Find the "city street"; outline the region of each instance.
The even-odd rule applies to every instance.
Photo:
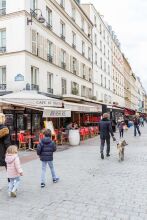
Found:
[[[84,143],[77,147],[72,147],[69,149],[55,153],[54,158],[55,169],[60,179],[59,183],[54,184],[52,183],[49,169],[48,168],[46,187],[42,189],[40,187],[40,183],[41,163],[34,153],[25,152],[25,153],[20,152],[23,162],[22,166],[24,171],[24,175],[22,178],[21,185],[16,198],[12,198],[8,197],[7,192],[6,171],[1,169],[0,174],[0,219],[3,220],[105,220],[147,220],[147,134],[147,124],[145,128],[141,128],[142,132],[142,136],[133,137],[133,127],[127,132],[125,132],[125,138],[128,143],[125,153],[125,162],[118,162],[118,157],[116,147],[116,143],[112,142],[111,151],[111,157],[101,160],[99,152],[99,137],[94,138],[84,142]],[[118,138],[118,132],[115,136]],[[26,156],[26,160],[22,158]]]

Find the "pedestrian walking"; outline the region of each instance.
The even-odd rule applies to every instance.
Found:
[[[53,183],[54,183],[58,182],[59,178],[56,176],[53,163],[53,152],[57,151],[56,150],[56,145],[51,139],[51,132],[48,128],[46,131],[45,129],[44,136],[46,136],[42,139],[37,147],[37,154],[39,155],[41,162],[42,160],[42,165],[41,182],[41,188],[45,187],[45,179],[46,167],[47,165],[51,168],[50,169],[52,176]]]
[[[0,166],[4,166],[6,167],[5,157],[7,148],[10,146],[10,138],[9,131],[8,127],[4,125],[5,123],[5,115],[2,113],[0,113]]]
[[[121,138],[123,138],[124,134],[124,128],[125,124],[124,121],[121,121],[118,126],[120,137]]]
[[[13,145],[12,145],[10,146],[9,146],[6,153],[6,157],[5,159],[7,166],[7,176],[9,179],[10,180],[8,184],[8,188],[9,192],[8,192],[11,197],[16,197],[18,188],[20,183],[20,176],[23,176],[23,172],[21,167],[19,158],[18,153],[17,146]]]
[[[105,143],[105,141],[107,145],[106,152],[106,156],[109,157],[110,155],[110,133],[114,141],[116,140],[113,133],[111,122],[109,119],[109,115],[106,113],[104,113],[103,116],[102,120],[100,122],[100,126],[99,124],[100,129],[100,133],[101,145],[100,147],[101,159],[104,159],[104,154],[103,154]]]
[[[144,127],[144,118],[142,117],[140,117],[140,123],[141,127]]]
[[[139,116],[136,115],[133,121],[134,123],[134,136],[138,135],[137,134],[137,131],[140,137],[141,135],[141,133],[139,127],[140,123]]]

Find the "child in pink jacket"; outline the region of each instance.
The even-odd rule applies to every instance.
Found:
[[[21,167],[19,158],[17,152],[18,154],[17,147],[17,146],[12,145],[10,146],[9,146],[6,153],[6,157],[5,161],[7,165],[7,175],[10,180],[9,185],[9,195],[12,197],[16,197],[16,192],[18,188],[20,181],[20,176],[24,175],[23,174],[22,168]]]

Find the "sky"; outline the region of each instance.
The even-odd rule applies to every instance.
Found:
[[[81,0],[81,3],[90,3],[94,4],[99,13],[104,16],[103,19],[110,25],[111,25],[119,40],[121,44],[121,49],[125,56],[128,60],[131,66],[134,73],[140,77],[144,87],[147,91],[147,0],[125,0],[121,1],[117,0]]]

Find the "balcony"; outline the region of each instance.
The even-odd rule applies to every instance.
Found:
[[[79,90],[76,88],[72,88],[71,94],[72,93],[74,95],[79,95]]]
[[[77,72],[74,68],[73,73],[74,74],[76,75]]]
[[[75,50],[76,48],[76,46],[73,42],[72,46]]]
[[[64,4],[62,3],[60,3],[60,7],[65,10]]]
[[[0,90],[6,90],[6,84],[0,84]]]
[[[33,84],[31,84],[31,90],[38,91],[39,91],[39,85]]]
[[[51,24],[46,22],[46,27],[50,30],[52,30],[52,25]]]
[[[0,8],[0,16],[6,15],[6,8],[2,8],[1,10]]]
[[[52,88],[48,88],[47,91],[48,93],[53,94],[53,89]]]
[[[51,63],[53,63],[53,58],[49,53],[47,56],[47,61]]]
[[[6,47],[0,47],[0,53],[5,53],[6,51]]]
[[[65,41],[65,37],[62,33],[61,36],[60,36],[63,41]]]
[[[66,68],[66,63],[62,62],[61,63],[61,68],[65,70]]]

